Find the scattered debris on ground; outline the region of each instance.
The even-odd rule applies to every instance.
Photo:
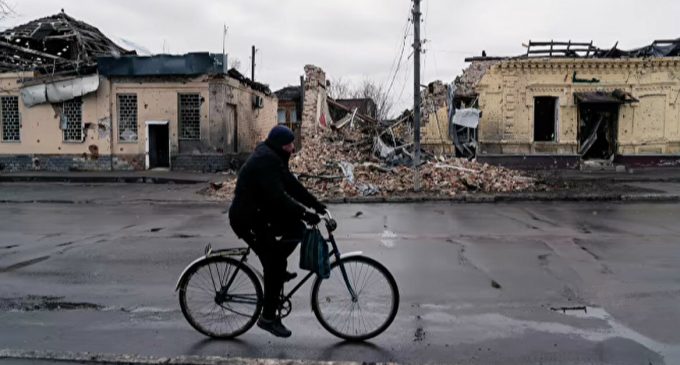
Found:
[[[545,187],[533,178],[513,170],[476,162],[474,158],[474,152],[466,154],[458,153],[453,143],[463,146],[463,142],[451,137],[450,124],[455,123],[451,87],[441,82],[430,83],[423,93],[423,115],[418,170],[420,189],[415,191],[415,173],[413,168],[415,156],[413,111],[407,110],[394,120],[379,120],[347,105],[338,102],[327,96],[325,75],[321,69],[307,65],[305,69],[307,76],[304,84],[305,96],[303,103],[302,122],[298,125],[302,148],[290,161],[290,169],[309,190],[321,199],[326,200],[361,197],[429,197],[446,198],[466,193],[505,193],[540,190]],[[232,173],[204,190],[207,195],[221,199],[230,199],[234,190],[236,175]],[[468,158],[457,158],[456,154],[463,155]]]
[[[392,150],[385,160],[380,157],[379,147],[382,143],[365,137],[359,138],[339,132],[328,131],[324,133],[310,136],[305,140],[305,148],[291,160],[291,169],[314,194],[323,198],[353,197],[360,196],[393,196],[414,194],[414,173],[410,162],[410,154],[406,149],[401,153],[405,156],[396,158],[400,162],[394,163],[397,152]],[[535,184],[534,180],[515,171],[463,159],[440,156],[426,156],[425,160],[419,167],[422,194],[444,196],[452,196],[465,192],[511,192],[531,189]],[[399,163],[405,160],[409,163]]]
[[[414,173],[412,167],[412,154],[407,147],[399,147],[399,140],[387,142],[382,138],[377,137],[376,128],[364,126],[346,127],[340,130],[320,130],[314,134],[310,133],[304,137],[304,148],[291,159],[290,167],[304,185],[321,199],[346,198],[364,196],[401,196],[417,194],[414,190]],[[478,192],[490,193],[497,192],[513,192],[535,190],[537,185],[535,180],[516,171],[460,158],[423,154],[423,161],[419,167],[421,186],[420,195],[446,197],[463,193]],[[230,199],[233,193],[236,176],[230,173],[219,183],[212,183],[204,192],[219,199]],[[397,133],[389,133],[394,139]]]

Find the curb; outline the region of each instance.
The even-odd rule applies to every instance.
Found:
[[[675,202],[680,201],[680,195],[644,193],[640,194],[612,194],[608,195],[588,194],[561,194],[519,193],[517,194],[489,194],[446,196],[408,196],[386,197],[351,197],[323,199],[322,202],[333,204],[359,204],[382,203],[403,203],[426,202],[447,202],[463,204],[468,203],[490,203],[513,202],[548,202],[552,201],[561,202],[582,202],[586,201],[619,202]]]
[[[142,183],[165,184],[198,184],[210,182],[204,179],[193,179],[166,177],[136,176],[47,176],[13,175],[0,175],[0,182],[54,182],[77,183]]]
[[[137,204],[157,204],[161,205],[184,204],[219,205],[223,205],[224,201],[200,200],[172,200],[150,199],[135,199],[119,201],[101,200],[74,200],[52,199],[13,200],[9,199],[0,199],[0,204],[54,204],[77,205],[114,205]]]
[[[66,352],[0,349],[0,359],[32,360],[55,361],[67,363],[110,364],[151,365],[172,364],[181,365],[361,365],[367,363],[355,362],[346,362],[303,360],[269,359],[210,356],[186,356],[164,357],[146,356],[123,354],[114,354],[79,352]],[[377,365],[398,365],[395,363],[370,363]]]

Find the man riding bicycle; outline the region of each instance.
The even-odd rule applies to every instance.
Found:
[[[241,169],[238,176],[233,201],[229,210],[230,225],[238,237],[244,240],[250,246],[260,259],[264,273],[264,301],[262,313],[257,323],[259,327],[279,337],[288,337],[293,333],[281,323],[281,319],[275,315],[279,305],[279,297],[285,281],[295,278],[296,274],[287,272],[287,258],[294,250],[301,239],[305,227],[303,221],[314,226],[320,222],[318,214],[322,214],[326,209],[295,177],[289,170],[289,159],[295,151],[293,131],[284,126],[276,126],[270,131],[266,140],[258,145]],[[311,213],[307,208],[313,209],[317,214]]]

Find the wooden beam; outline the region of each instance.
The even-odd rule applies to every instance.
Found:
[[[16,50],[24,53],[33,55],[35,56],[58,60],[69,61],[64,58],[47,53],[38,51],[31,49],[23,47],[17,46],[13,44],[2,41],[0,41],[0,46],[2,46]]]

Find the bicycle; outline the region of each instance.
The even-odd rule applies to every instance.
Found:
[[[331,270],[329,279],[315,278],[311,291],[312,310],[320,324],[330,333],[340,338],[351,341],[363,341],[377,336],[388,328],[396,316],[399,304],[399,292],[395,279],[385,266],[373,259],[365,256],[359,251],[341,254],[333,234],[338,225],[328,211],[323,219],[328,233],[327,242],[331,244],[329,256]],[[250,252],[249,247],[214,250],[207,244],[204,256],[195,260],[186,267],[178,279],[175,291],[179,291],[179,301],[183,315],[194,329],[209,337],[225,339],[234,338],[248,331],[258,320],[263,305],[262,274],[246,261]],[[282,299],[278,311],[279,318],[284,318],[289,315],[292,309],[291,297],[315,274],[311,271],[286,294],[282,290]]]

